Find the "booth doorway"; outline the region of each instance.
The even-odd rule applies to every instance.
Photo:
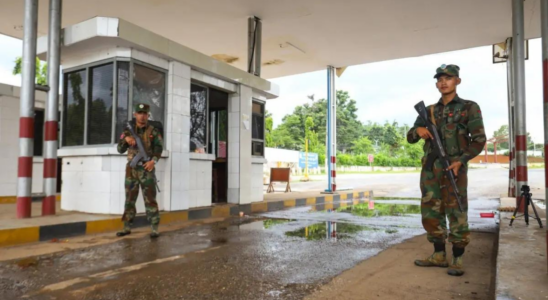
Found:
[[[228,177],[228,93],[211,88],[209,90],[209,107],[208,111],[209,115],[209,138],[208,149],[210,154],[214,154],[216,158],[213,162],[212,169],[212,203],[227,203]]]

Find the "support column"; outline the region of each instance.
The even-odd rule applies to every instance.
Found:
[[[514,130],[513,115],[514,97],[512,65],[513,64],[512,55],[512,38],[508,38],[506,42],[507,64],[507,79],[508,101],[508,129],[509,171],[508,197],[515,197],[515,175],[514,146]]]
[[[37,28],[38,8],[38,0],[25,0],[24,13],[24,26],[23,49],[22,76],[20,110],[19,139],[18,179],[17,190],[17,218],[31,218],[31,212],[32,171],[33,158],[34,124],[34,111],[36,59]]]
[[[49,19],[48,48],[48,54],[47,58],[48,68],[48,84],[49,88],[46,106],[45,116],[44,159],[44,173],[43,171],[45,196],[42,205],[42,215],[53,215],[56,211],[57,166],[58,132],[59,87],[60,67],[60,44],[62,7],[61,0],[50,0]]]
[[[328,82],[327,111],[327,137],[326,135],[327,144],[328,174],[328,187],[325,192],[336,192],[336,130],[336,100],[335,77],[335,68],[329,65],[327,71]]]
[[[247,64],[248,72],[257,76],[260,76],[261,68],[262,38],[262,24],[261,20],[257,17],[250,17],[248,20],[248,57]]]
[[[525,76],[525,66],[524,61],[525,57],[524,50],[524,0],[512,0],[513,46],[513,56],[514,66],[513,75],[515,96],[516,138],[516,176],[518,192],[518,197],[521,192],[521,187],[527,184],[528,180],[527,159],[527,141],[526,118]]]
[[[545,152],[545,195],[548,200],[548,160],[546,155],[548,148],[548,0],[541,0],[541,24],[542,46],[543,72],[543,87],[544,109],[544,138],[545,144],[544,148]],[[545,221],[546,231],[546,241],[548,246],[548,224],[548,215]],[[548,247],[547,248],[547,253],[546,257],[548,257]]]

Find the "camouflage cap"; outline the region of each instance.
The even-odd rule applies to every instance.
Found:
[[[147,104],[141,103],[137,103],[134,108],[134,112],[150,112],[150,106]]]
[[[438,78],[442,75],[447,75],[452,76],[459,77],[459,73],[460,69],[457,65],[452,65],[454,64],[448,65],[444,64],[442,65],[436,69],[436,73],[434,77],[435,78],[437,79]]]

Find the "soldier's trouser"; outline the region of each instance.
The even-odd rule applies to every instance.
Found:
[[[129,165],[126,165],[125,188],[125,193],[126,197],[124,214],[122,218],[123,222],[132,222],[136,214],[136,209],[135,205],[139,192],[139,186],[141,186],[146,211],[147,219],[151,225],[158,225],[160,220],[158,205],[156,201],[156,188],[153,175],[155,171],[149,172],[145,171],[143,167],[139,166],[133,169]]]
[[[424,163],[421,174],[420,185],[422,196],[421,206],[422,222],[424,228],[427,232],[427,239],[432,243],[444,243],[447,238],[447,225],[446,216],[449,220],[449,228],[450,226],[449,241],[456,247],[463,248],[470,242],[467,213],[468,209],[467,188],[467,166],[463,165],[460,169],[458,175],[457,186],[459,190],[463,207],[462,214],[459,210],[457,201],[453,193],[453,189],[449,180],[444,176],[442,167],[440,161],[436,160],[432,171],[425,170]]]

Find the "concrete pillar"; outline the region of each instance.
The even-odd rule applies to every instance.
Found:
[[[545,144],[544,148],[545,152],[545,195],[548,200],[548,161],[547,157],[548,143],[548,0],[541,0],[541,23],[542,45],[543,73],[543,83],[544,113],[544,138]],[[548,215],[545,220],[546,232],[546,236],[547,250],[546,257],[548,257]]]
[[[516,152],[516,177],[519,194],[521,194],[521,187],[527,184],[528,179],[527,160],[527,140],[526,117],[525,77],[525,66],[524,61],[525,57],[524,40],[524,0],[512,0],[513,48],[513,66],[514,64],[513,74],[515,98],[516,144],[515,142]]]
[[[61,25],[62,7],[61,0],[50,0],[49,19],[48,48],[47,60],[48,66],[48,84],[49,88],[46,106],[45,117],[44,154],[44,172],[43,170],[45,197],[42,204],[42,215],[53,215],[56,211],[57,167],[58,129],[59,91],[60,65],[60,47]]]
[[[37,27],[38,13],[38,0],[25,0],[24,7],[24,26],[23,49],[22,76],[20,110],[19,145],[18,174],[17,197],[17,218],[31,218],[31,212],[32,173],[33,157],[34,135],[34,112],[36,61]]]

